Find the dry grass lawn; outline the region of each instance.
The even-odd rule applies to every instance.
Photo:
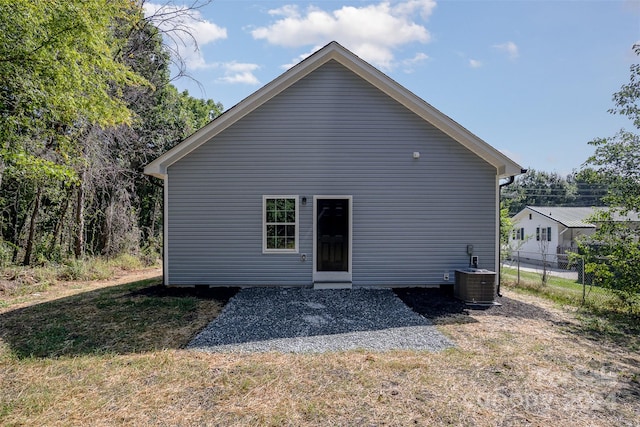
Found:
[[[487,312],[438,326],[441,331],[457,342],[458,348],[438,353],[400,351],[383,353],[364,351],[322,354],[205,354],[181,349],[192,335],[219,312],[221,305],[212,297],[157,295],[145,291],[157,282],[147,281],[128,284],[126,278],[117,283],[75,284],[75,289],[59,285],[42,294],[18,301],[5,300],[5,308],[0,309],[0,425],[124,425],[299,426],[312,425],[359,426],[455,425],[483,426],[548,425],[577,426],[639,426],[640,414],[640,355],[626,346],[592,338],[571,311],[532,296],[509,292],[505,295],[546,315],[513,317]],[[137,274],[138,280],[158,273],[151,270]],[[35,345],[37,340],[45,340],[46,345]],[[43,324],[28,324],[36,319]]]

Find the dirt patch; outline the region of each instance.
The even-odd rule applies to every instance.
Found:
[[[436,324],[454,324],[473,323],[478,321],[473,317],[482,316],[498,316],[512,318],[543,320],[552,320],[556,314],[542,307],[505,296],[496,298],[497,305],[489,306],[469,305],[453,297],[452,289],[444,288],[397,288],[394,293],[414,311],[431,320]]]

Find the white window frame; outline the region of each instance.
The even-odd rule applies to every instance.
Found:
[[[514,228],[512,232],[512,240],[517,241],[521,240],[525,240],[525,235],[523,226],[518,228]]]
[[[262,252],[265,254],[274,254],[295,253],[299,253],[299,213],[300,215],[299,206],[299,195],[263,195],[262,208]],[[294,235],[295,243],[295,248],[291,249],[287,248],[277,249],[279,248],[267,248],[267,224],[266,205],[268,199],[293,199],[295,204],[294,208],[295,210],[295,221],[293,224],[289,223],[287,224],[294,225],[295,229]]]
[[[550,227],[542,227],[540,226],[536,228],[536,240],[539,241],[543,241],[550,242],[552,241],[551,236],[552,228]]]

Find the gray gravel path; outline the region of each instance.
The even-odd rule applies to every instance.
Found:
[[[430,321],[410,309],[389,289],[318,290],[294,288],[247,288],[240,291],[229,301],[221,314],[193,339],[188,348],[211,352],[255,352],[276,351],[293,353],[339,351],[355,349],[368,349],[381,351],[397,349],[408,349],[438,351],[454,346],[452,342],[442,335]]]

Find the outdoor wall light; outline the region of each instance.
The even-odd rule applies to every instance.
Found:
[[[420,157],[420,152],[415,151],[414,153],[413,151],[413,159],[419,159]]]
[[[307,197],[303,196],[301,199],[301,203],[303,206],[307,204]]]

